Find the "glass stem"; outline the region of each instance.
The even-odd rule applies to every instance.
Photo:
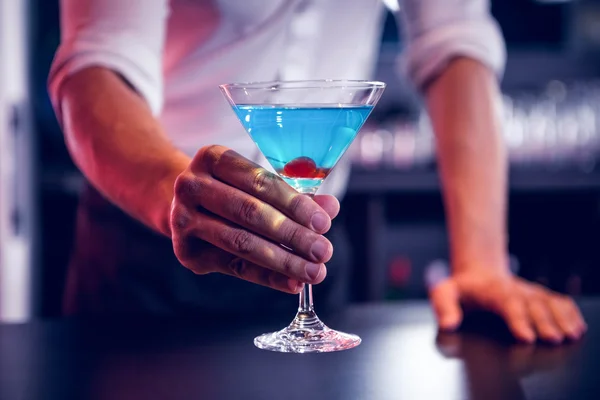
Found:
[[[305,284],[299,296],[299,312],[308,313],[314,311],[313,305],[312,288],[312,284]]]
[[[298,308],[299,313],[310,313],[314,312],[312,290],[312,284],[305,284],[302,290],[299,295],[299,310]],[[303,195],[307,196],[312,199],[314,198],[316,190],[312,189],[306,191],[300,190]]]

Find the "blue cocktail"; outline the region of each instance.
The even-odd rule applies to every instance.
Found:
[[[318,188],[350,145],[372,110],[374,106],[272,106],[238,105],[234,109],[239,119],[258,147],[277,173],[290,185],[300,191]]]

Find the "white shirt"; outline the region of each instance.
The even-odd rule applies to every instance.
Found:
[[[103,66],[116,71],[130,83],[146,101],[176,146],[193,156],[200,147],[211,144],[221,144],[232,148],[249,158],[268,166],[236,118],[217,86],[222,83],[277,80],[324,79],[372,79],[378,53],[384,14],[383,2],[377,0],[61,0],[61,44],[54,59],[49,78],[50,97],[60,120],[60,86],[67,76],[89,66]],[[404,0],[401,4],[401,20],[407,45],[399,64],[418,88],[437,74],[455,56],[468,56],[480,61],[501,75],[505,60],[504,42],[497,25],[489,13],[489,0]],[[342,196],[348,177],[349,165],[347,159],[339,164],[320,191]]]

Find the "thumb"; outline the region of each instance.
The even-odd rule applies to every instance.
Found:
[[[449,278],[432,287],[429,294],[433,308],[437,318],[440,329],[453,331],[458,328],[458,327],[462,321],[463,315],[460,305],[460,299],[458,287],[453,279]]]

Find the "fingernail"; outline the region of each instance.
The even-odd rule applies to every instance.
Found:
[[[312,255],[315,259],[315,261],[324,261],[329,251],[329,247],[328,244],[325,239],[323,239],[319,238],[319,239],[315,241],[311,247],[311,253]]]
[[[317,264],[307,264],[306,269],[306,273],[311,281],[315,280],[319,277],[321,269],[321,265]]]
[[[456,322],[453,318],[444,318],[440,323],[440,328],[445,331],[453,331],[457,329],[458,324],[457,320]]]
[[[534,335],[533,331],[526,331],[522,336],[522,340],[526,342],[527,343],[533,343],[535,340],[535,333]]]
[[[320,212],[317,212],[312,216],[311,223],[313,229],[317,232],[322,232],[326,230],[329,226],[330,221],[328,216]]]
[[[585,328],[583,326],[581,327],[572,327],[567,334],[573,340],[581,338],[585,332]]]
[[[288,279],[288,286],[292,292],[299,292],[303,285],[302,283],[294,279]]]
[[[559,334],[555,334],[549,338],[549,340],[551,343],[556,344],[563,342],[564,338],[563,336]]]
[[[583,333],[576,330],[577,329],[573,329],[568,331],[567,330],[566,335],[567,337],[572,340],[576,340],[580,338],[582,334]]]

